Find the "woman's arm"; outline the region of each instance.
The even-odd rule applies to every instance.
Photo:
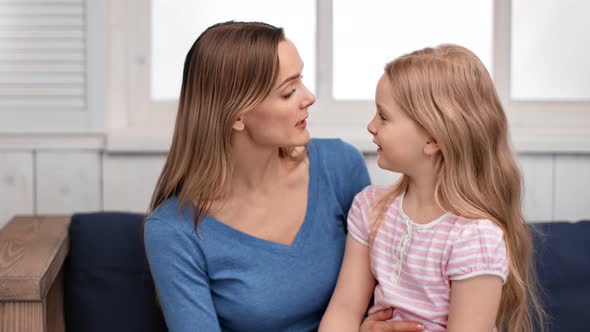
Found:
[[[390,321],[393,315],[393,308],[378,311],[372,314],[365,319],[361,325],[360,332],[419,332],[424,330],[424,326],[418,322],[408,321]]]
[[[327,309],[321,321],[319,331],[322,332],[329,332],[336,331],[341,332],[350,331],[358,332],[364,315],[368,307],[376,282],[370,270],[369,259],[369,248],[356,240],[349,234],[347,237],[345,253],[338,280]]]
[[[491,332],[495,326],[496,317],[499,308],[502,288],[502,279],[495,275],[481,275],[463,280],[453,280],[451,286],[451,296],[447,331],[452,332],[461,332],[465,331],[476,332]]]
[[[209,331],[213,332],[221,330],[211,296],[205,260],[200,250],[188,236],[177,229],[169,223],[158,219],[148,219],[145,224],[144,231],[144,241],[150,268],[167,326],[170,332]]]

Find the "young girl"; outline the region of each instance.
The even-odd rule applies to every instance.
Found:
[[[442,45],[435,48],[426,48],[400,57],[387,65],[376,89],[376,114],[368,126],[378,153],[378,164],[381,168],[404,174],[391,190],[369,186],[356,196],[348,216],[348,235],[345,255],[336,288],[320,326],[320,331],[358,331],[372,294],[375,302],[368,313],[393,307],[393,320],[412,320],[422,322],[425,331],[532,331],[535,320],[542,321],[542,313],[535,291],[531,236],[521,213],[521,178],[509,145],[507,121],[489,74],[477,57],[467,49],[454,45]]]

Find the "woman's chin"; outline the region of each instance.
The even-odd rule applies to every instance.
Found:
[[[297,147],[304,146],[308,144],[309,144],[311,137],[309,131],[305,130],[304,131],[299,133],[295,136],[292,136],[288,143],[284,142],[287,143],[281,146],[285,147]]]

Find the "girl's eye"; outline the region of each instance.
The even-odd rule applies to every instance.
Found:
[[[382,120],[386,120],[386,119],[381,112],[378,112],[379,118]]]

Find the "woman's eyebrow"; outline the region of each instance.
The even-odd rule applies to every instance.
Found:
[[[303,70],[304,64],[303,62],[301,68],[300,72],[294,74],[285,79],[281,84],[280,83],[276,89],[280,89],[283,85],[290,81],[298,78],[301,77],[301,73]]]
[[[277,88],[278,89],[279,89],[285,84],[290,81],[291,81],[300,77],[302,75],[299,73],[297,73],[292,75],[283,81]]]

